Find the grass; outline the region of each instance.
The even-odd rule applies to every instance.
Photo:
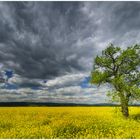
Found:
[[[126,119],[122,117],[118,107],[0,107],[0,138],[76,138],[114,138],[140,138],[140,107],[130,107],[130,118]]]

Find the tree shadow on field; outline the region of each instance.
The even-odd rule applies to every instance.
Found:
[[[136,114],[130,115],[130,118],[137,121],[140,121],[140,113]]]

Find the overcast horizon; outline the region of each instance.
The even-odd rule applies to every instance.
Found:
[[[0,2],[0,78],[0,102],[32,101],[39,102],[77,103],[95,104],[100,103],[109,103],[109,99],[105,96],[110,87],[111,86],[103,85],[99,87],[89,84],[90,77],[90,73],[92,69],[94,57],[102,51],[110,43],[111,43],[122,48],[133,45],[137,43],[140,44],[140,2],[110,2],[112,1],[104,2],[95,1],[91,2],[17,2]],[[2,82],[4,78],[6,82]]]

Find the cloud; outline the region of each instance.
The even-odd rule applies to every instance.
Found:
[[[36,2],[18,3],[20,2],[11,3],[1,2],[0,8],[2,16],[0,17],[2,22],[0,23],[2,28],[1,35],[2,35],[1,40],[0,49],[2,54],[1,61],[4,66],[15,70],[16,73],[24,77],[31,78],[50,78],[56,76],[62,75],[68,72],[79,71],[84,70],[85,66],[81,64],[81,59],[87,57],[88,48],[92,49],[91,46],[83,46],[77,45],[78,41],[83,40],[91,34],[87,28],[82,28],[88,23],[88,19],[84,18],[79,8],[80,8],[81,3],[62,3],[50,2],[40,3]],[[19,11],[18,9],[22,9]]]
[[[68,87],[56,89],[50,91],[44,90],[33,90],[29,88],[23,88],[10,90],[8,89],[1,89],[0,92],[0,100],[1,102],[10,101],[19,101],[17,102],[26,101],[45,102],[51,102],[76,103],[84,103],[91,104],[102,103],[106,102],[106,90],[102,89],[103,88],[102,86],[99,90],[97,89],[92,88],[84,89],[79,86],[74,86],[76,87],[70,86],[72,87]]]
[[[15,74],[14,75],[14,76],[8,80],[8,83],[17,85],[22,88],[25,87],[25,88],[28,87],[32,88],[33,87],[38,87],[42,86],[42,80],[40,79],[31,79],[24,77],[19,76],[21,75]]]
[[[2,89],[1,100],[9,101],[20,100],[44,101],[77,102],[83,101],[84,102],[100,102],[104,101],[105,96],[104,92],[109,88],[106,86],[100,89],[95,89],[95,87],[87,86],[87,88],[82,88],[80,85],[84,78],[90,75],[90,71],[92,70],[93,62],[93,58],[98,54],[111,42],[122,47],[125,47],[135,43],[140,43],[139,39],[140,37],[140,2],[0,2],[0,66],[1,70],[0,77],[5,76],[3,72],[8,69],[12,70],[14,74],[9,80],[9,84],[18,86],[18,90],[10,89]],[[100,96],[97,95],[101,92]]]
[[[44,2],[46,3],[38,2],[0,2],[0,27],[1,25],[0,34],[0,62],[4,65],[5,69],[7,68],[14,69],[15,73],[24,77],[31,78],[51,78],[73,72],[78,71],[88,71],[92,69],[93,57],[103,49],[108,43],[113,42],[122,46],[126,46],[139,41],[139,14],[140,6],[139,2],[70,2]]]
[[[139,21],[140,13],[139,15],[140,7],[140,2],[85,2],[83,7],[82,10],[89,19],[94,22],[98,25],[98,29],[95,36],[96,36],[96,40],[99,45],[103,43],[113,42],[114,43],[117,45],[121,45],[121,47],[126,46],[124,47],[131,45],[135,43],[140,43],[139,38],[139,32],[140,28]],[[105,46],[104,47],[106,46],[105,44],[101,47]]]
[[[44,82],[44,86],[47,86],[49,88],[57,88],[75,85],[79,85],[82,80],[83,80],[86,75],[88,75],[88,73],[80,73],[70,74],[71,73],[68,74],[63,76],[57,77],[53,79],[49,80],[45,83]]]
[[[65,76],[58,77],[52,80],[49,80],[45,83],[41,82],[43,81],[38,82],[40,81],[37,82],[43,85],[39,87],[41,88],[39,89],[31,89],[30,87],[24,86],[22,86],[26,83],[27,84],[30,82],[34,84],[36,83],[33,81],[27,81],[23,78],[19,78],[16,74],[16,78],[12,78],[10,79],[10,83],[12,84],[16,83],[16,85],[20,85],[20,88],[15,88],[17,89],[12,88],[6,89],[2,88],[0,91],[0,101],[18,101],[18,102],[22,101],[26,101],[45,102],[49,102],[76,103],[84,103],[91,104],[102,103],[106,102],[106,94],[109,89],[105,85],[98,88],[97,87],[89,86],[85,87],[87,88],[82,88],[82,86],[80,85],[83,80],[86,75],[87,77],[87,73],[81,73],[77,74],[69,74]]]

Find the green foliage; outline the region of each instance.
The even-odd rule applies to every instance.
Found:
[[[118,96],[119,93],[117,92],[119,91],[113,90],[109,91],[108,90],[107,96],[110,97],[111,100],[109,101],[114,102],[120,102],[120,98]]]
[[[102,51],[102,55],[95,58],[93,70],[91,73],[91,83],[94,84],[101,85],[99,84],[107,83],[111,84],[114,88],[113,92],[111,92],[113,97],[112,100],[113,98],[118,96],[120,98],[119,102],[120,101],[123,109],[124,106],[126,106],[126,110],[130,98],[137,99],[139,96],[140,98],[140,45],[136,45],[129,47],[125,49],[121,49],[120,47],[116,47],[112,44],[110,44],[106,49]],[[110,92],[109,95],[111,95]]]
[[[94,80],[92,77],[92,82],[98,84],[105,83],[105,80],[103,79],[107,79],[107,78],[109,74],[110,73],[104,72],[95,71],[91,74],[94,75]]]

